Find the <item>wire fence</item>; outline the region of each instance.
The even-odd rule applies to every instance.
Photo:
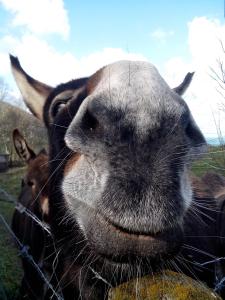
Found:
[[[0,214],[0,219],[3,224],[11,236],[18,246],[20,255],[30,263],[35,269],[39,275],[48,288],[52,293],[52,298],[54,295],[57,300],[64,300],[63,296],[55,290],[53,286],[45,275],[44,273],[39,266],[35,261],[33,257],[29,252],[29,246],[27,245],[23,245],[21,242],[14,233],[10,226],[2,214]],[[50,228],[46,223],[42,221],[30,210],[21,203],[18,202],[11,194],[7,193],[4,189],[0,188],[0,195],[2,195],[4,199],[0,198],[2,202],[3,201],[14,204],[15,205],[15,209],[22,214],[24,214],[30,218],[39,226],[44,230],[48,233],[47,234],[53,238],[51,233]]]
[[[20,255],[30,263],[36,270],[40,277],[44,282],[47,285],[48,289],[52,291],[52,296],[55,296],[57,300],[64,300],[63,295],[57,292],[43,272],[35,261],[31,254],[29,252],[29,245],[23,245],[19,239],[16,236],[7,222],[2,214],[0,214],[0,218],[7,230],[17,244],[19,248]],[[46,231],[48,235],[49,235],[53,238],[51,233],[50,228],[46,223],[42,221],[30,210],[21,203],[18,202],[11,194],[7,193],[4,189],[0,188],[0,195],[3,195],[4,199],[0,198],[1,201],[5,201],[10,203],[15,204],[15,209],[21,213],[21,214],[25,214],[34,221],[37,225],[42,227],[42,229]],[[214,291],[219,292],[224,288],[225,284],[225,276],[219,280],[217,279],[215,284]],[[214,263],[217,263],[222,260],[225,260],[225,257],[217,257],[214,259],[209,261],[202,264],[203,265]]]
[[[9,202],[15,205],[15,209],[18,211],[22,214],[26,214],[28,216],[34,221],[41,227],[51,236],[52,236],[49,225],[42,221],[30,210],[21,203],[16,200],[13,196],[4,190],[5,189],[0,188],[0,195],[3,195],[5,201]]]

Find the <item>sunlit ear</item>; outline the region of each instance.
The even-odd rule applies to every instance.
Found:
[[[194,74],[194,72],[190,73],[191,72],[187,73],[183,81],[178,87],[172,89],[177,93],[177,94],[182,95],[185,93],[191,82]]]
[[[52,87],[49,86],[45,84],[34,79],[30,76],[23,70],[17,57],[10,55],[11,66],[13,75],[19,89],[27,106],[34,115],[41,120],[43,120],[43,107],[46,100],[49,94],[52,90]]]
[[[34,151],[29,147],[25,139],[18,129],[14,129],[13,132],[13,138],[14,146],[18,155],[22,159],[27,163],[28,163],[33,159],[37,156],[36,155]]]

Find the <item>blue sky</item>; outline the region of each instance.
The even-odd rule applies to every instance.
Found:
[[[75,54],[78,58],[107,47],[121,48],[129,52],[140,53],[156,64],[159,65],[173,56],[182,56],[188,59],[189,53],[187,45],[187,41],[188,29],[187,24],[195,17],[205,16],[211,19],[216,18],[224,22],[224,2],[220,0],[177,1],[179,0],[161,1],[134,0],[126,1],[100,1],[64,0],[64,6],[68,15],[68,20],[70,28],[70,33],[66,40],[57,34],[49,34],[45,38],[48,42],[59,50],[64,51],[69,50]],[[4,2],[14,2],[10,0],[0,1],[0,38],[8,34],[21,35],[27,30],[22,26],[11,26],[11,22],[13,18],[13,9],[9,10],[5,9]],[[157,28],[166,32],[170,31],[174,33],[162,43],[151,35]],[[40,22],[42,21],[40,15]]]
[[[224,1],[220,0],[176,1],[146,1],[142,0],[136,1],[121,1],[43,0],[0,0],[0,77],[4,78],[12,88],[14,95],[19,95],[11,75],[8,58],[9,52],[19,57],[24,68],[32,75],[38,79],[53,85],[74,78],[91,74],[103,65],[121,59],[148,60],[156,65],[170,86],[178,85],[188,71],[197,71],[191,87],[185,98],[203,132],[209,136],[217,135],[214,119],[218,121],[225,131],[225,119],[218,110],[218,104],[221,100],[216,88],[215,82],[210,77],[210,67],[217,68],[216,60],[219,58],[225,61],[225,56],[220,50],[219,38],[225,43]]]
[[[188,30],[187,25],[194,17],[206,16],[210,18],[217,18],[223,20],[223,1],[214,0],[202,1],[174,1],[146,1],[148,0],[134,1],[130,1],[65,1],[65,6],[68,10],[71,24],[71,35],[69,47],[73,48],[77,55],[81,56],[100,49],[104,47],[117,47],[134,52],[141,53],[156,64],[159,64],[164,61],[175,55],[184,56],[188,56],[187,39]],[[174,33],[167,42],[163,46],[155,41],[151,33],[160,28],[166,31],[173,31]]]

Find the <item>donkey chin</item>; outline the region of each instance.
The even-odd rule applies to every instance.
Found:
[[[76,207],[76,209],[69,207],[70,216],[75,219],[80,232],[84,236],[90,250],[93,253],[98,257],[98,261],[101,261],[111,267],[117,268],[127,266],[133,267],[138,266],[140,261],[147,266],[146,272],[149,272],[149,263],[152,269],[159,268],[164,262],[173,258],[179,251],[183,241],[182,216],[176,222],[176,217],[169,227],[166,218],[163,225],[158,216],[158,224],[156,224],[157,230],[151,230],[152,226],[151,221],[151,216],[147,219],[143,216],[137,219],[135,216],[126,217],[129,213],[123,211],[123,216],[120,220],[120,216],[111,214],[106,215],[104,210],[93,208],[84,203],[80,203]],[[129,226],[129,224],[136,224],[136,226]],[[142,273],[146,273],[142,267]]]

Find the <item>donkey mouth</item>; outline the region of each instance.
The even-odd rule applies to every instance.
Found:
[[[150,232],[144,232],[132,231],[127,228],[120,227],[99,214],[94,214],[90,213],[88,218],[83,223],[83,229],[88,240],[89,245],[99,256],[114,262],[125,263],[129,263],[136,262],[136,258],[145,258],[153,260],[161,259],[166,260],[174,256],[180,249],[183,238],[183,233],[181,227],[178,225],[158,233],[154,234]]]

